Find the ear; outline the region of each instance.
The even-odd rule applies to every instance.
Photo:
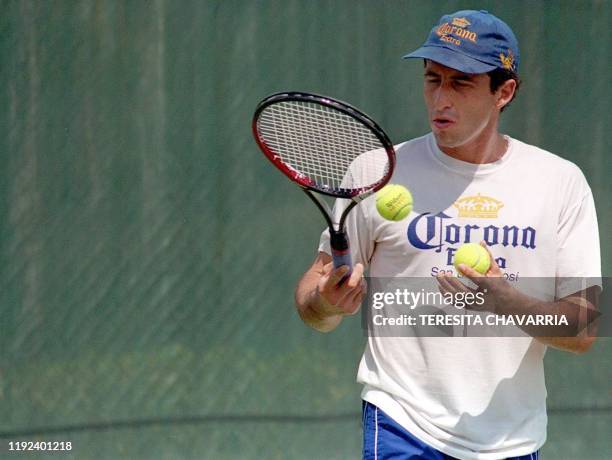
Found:
[[[513,97],[516,90],[516,81],[512,79],[508,79],[496,90],[496,104],[497,108],[501,110],[505,106],[511,101]]]

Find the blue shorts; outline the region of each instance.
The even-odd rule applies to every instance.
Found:
[[[419,459],[430,460],[450,460],[455,459],[420,441],[373,404],[363,401],[363,460],[415,460]],[[518,457],[513,457],[508,460],[539,460],[539,451],[530,454]]]

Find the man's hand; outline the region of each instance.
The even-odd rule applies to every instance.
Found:
[[[491,263],[489,270],[483,275],[472,268],[464,264],[460,264],[459,268],[463,274],[475,284],[478,288],[471,288],[467,286],[460,280],[456,277],[452,276],[438,275],[436,279],[443,294],[451,292],[454,295],[461,292],[464,293],[470,292],[474,294],[478,292],[482,293],[485,300],[483,305],[478,309],[492,312],[496,312],[498,306],[508,302],[512,296],[514,290],[511,286],[503,277],[503,272],[497,264],[485,242],[483,241],[479,244],[486,249],[489,255]],[[465,307],[469,309],[476,309],[473,305]]]
[[[360,306],[367,289],[366,283],[363,277],[364,268],[362,264],[358,263],[354,266],[351,275],[345,279],[349,267],[345,266],[334,269],[332,261],[323,267],[323,273],[317,285],[317,292],[319,299],[319,306],[315,306],[315,310],[324,316],[345,315],[352,315],[356,313]]]
[[[305,323],[318,331],[327,332],[338,326],[344,316],[357,313],[367,289],[363,276],[364,270],[363,264],[358,263],[354,265],[351,275],[347,278],[348,267],[344,266],[334,270],[331,256],[321,251],[310,268],[298,283],[295,295],[297,309],[300,316]]]

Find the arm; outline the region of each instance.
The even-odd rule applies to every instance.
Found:
[[[298,283],[295,294],[296,308],[302,320],[311,327],[321,332],[329,332],[336,328],[346,315],[351,315],[357,312],[366,291],[365,281],[363,277],[363,265],[359,263],[354,266],[350,278],[339,285],[339,281],[343,278],[347,271],[346,265],[334,270],[331,256],[320,251],[311,267],[307,270]]]
[[[493,296],[498,298],[493,302],[496,306],[494,313],[502,315],[554,314],[566,316],[569,326],[558,326],[549,328],[534,326],[523,326],[522,329],[528,334],[543,344],[562,350],[580,354],[588,351],[596,339],[592,321],[595,316],[596,308],[594,299],[599,287],[593,287],[573,294],[557,301],[548,302],[539,300],[526,295],[511,286],[503,278],[493,284]],[[556,335],[543,336],[547,332]]]
[[[595,341],[596,328],[592,321],[598,316],[596,305],[599,288],[595,286],[575,293],[557,301],[542,301],[527,295],[514,288],[510,283],[503,279],[503,273],[490,253],[491,267],[486,274],[482,275],[471,268],[464,265],[460,266],[461,271],[478,286],[480,291],[486,292],[484,309],[499,315],[538,315],[550,314],[563,315],[567,318],[568,326],[553,326],[549,328],[540,326],[520,326],[522,330],[540,342],[558,349],[579,354],[587,351]],[[439,276],[438,281],[441,290],[445,292],[465,292],[471,290],[455,277],[445,276]],[[488,250],[484,242],[480,244]]]

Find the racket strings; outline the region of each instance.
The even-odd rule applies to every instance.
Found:
[[[334,108],[303,101],[285,101],[267,106],[258,119],[258,127],[261,137],[282,162],[299,173],[308,177],[318,188],[335,190],[368,188],[385,176],[389,167],[388,157],[384,151],[376,155],[374,151],[384,148],[383,144],[369,128],[349,115]]]

